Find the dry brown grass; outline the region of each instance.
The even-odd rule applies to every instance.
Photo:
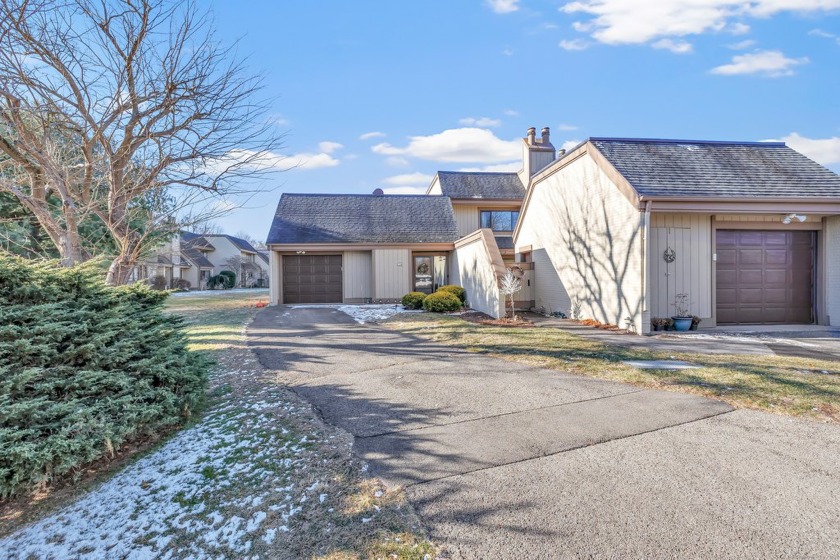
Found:
[[[639,386],[691,393],[719,399],[736,407],[761,410],[822,421],[840,423],[840,364],[836,361],[780,356],[728,355],[710,355],[695,353],[670,353],[624,348],[573,335],[554,328],[508,329],[471,323],[452,317],[424,315],[401,315],[391,319],[387,324],[406,333],[510,360],[571,373],[633,384]],[[621,363],[626,360],[654,360],[659,359],[679,359],[699,365],[700,369],[682,370],[641,370]]]

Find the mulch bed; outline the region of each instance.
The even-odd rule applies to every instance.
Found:
[[[484,313],[476,311],[471,311],[460,314],[459,317],[464,320],[469,322],[483,325],[514,328],[528,328],[535,327],[535,324],[526,319],[519,317],[515,320],[504,318],[496,319]]]

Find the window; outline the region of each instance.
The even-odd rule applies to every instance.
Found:
[[[494,231],[513,231],[516,225],[519,215],[519,211],[506,211],[481,211],[480,215],[482,228],[488,228]]]

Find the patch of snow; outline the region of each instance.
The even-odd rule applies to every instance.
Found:
[[[326,304],[311,304],[309,305],[294,305],[290,307],[294,309],[335,309],[348,315],[361,324],[381,322],[401,313],[422,313],[422,310],[411,310],[405,309],[401,304],[372,304],[350,305]]]

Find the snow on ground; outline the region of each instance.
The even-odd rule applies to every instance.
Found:
[[[327,308],[336,309],[350,316],[356,321],[361,324],[374,323],[386,320],[395,315],[402,313],[419,313],[423,311],[419,310],[408,310],[399,304],[366,304],[358,305],[319,304],[315,305],[292,305],[291,308],[296,309]]]
[[[803,347],[819,347],[819,345],[789,338],[778,338],[764,335],[750,336],[743,336],[721,333],[717,334],[691,333],[681,334],[669,332],[659,336],[663,338],[674,338],[714,340],[719,340],[729,342],[735,342],[751,344],[759,343],[764,344],[782,344]]]
[[[301,505],[308,499],[317,501],[329,485],[300,476],[310,469],[307,452],[317,435],[294,433],[287,418],[302,411],[287,401],[278,387],[256,383],[261,373],[257,361],[247,349],[237,356],[238,369],[224,367],[212,380],[215,404],[195,426],[181,432],[159,449],[137,461],[71,505],[0,540],[3,559],[76,559],[129,558],[133,559],[218,558],[259,558],[260,550],[275,540],[277,531],[288,531],[288,522],[302,511]],[[307,480],[306,486],[293,481]]]

